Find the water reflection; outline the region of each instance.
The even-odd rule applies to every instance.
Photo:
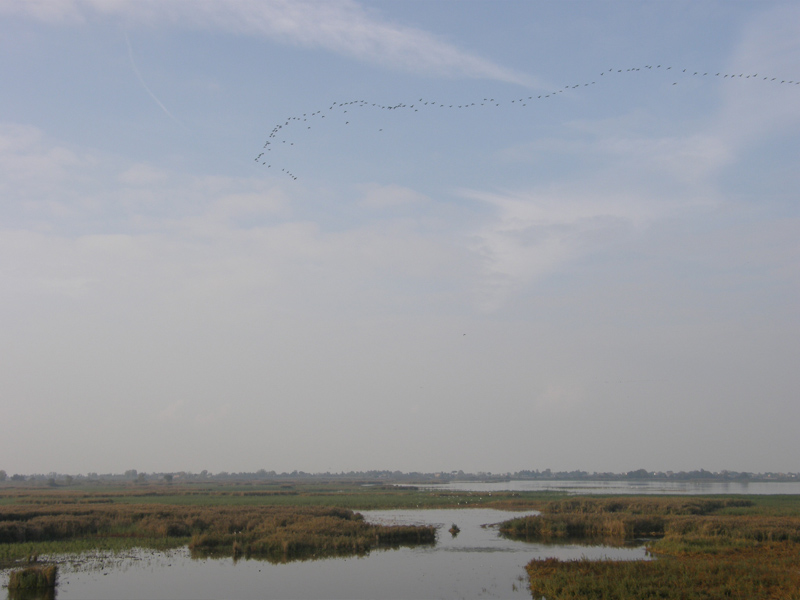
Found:
[[[647,559],[643,548],[530,543],[502,538],[493,524],[533,512],[510,512],[487,509],[364,511],[364,516],[369,522],[399,524],[432,524],[439,527],[436,546],[372,551],[364,557],[332,558],[303,562],[277,564],[251,559],[192,559],[187,548],[168,552],[134,551],[118,554],[87,555],[61,563],[57,600],[205,598],[234,597],[238,599],[301,598],[337,599],[360,598],[392,599],[465,598],[530,598],[524,565],[534,558],[597,559],[605,557],[626,560]],[[447,530],[455,523],[460,533],[453,537]]]
[[[55,600],[57,596],[55,588],[46,588],[42,589],[8,589],[8,600]]]

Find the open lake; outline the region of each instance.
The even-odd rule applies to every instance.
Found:
[[[407,524],[431,524],[439,526],[436,545],[373,551],[365,557],[337,558],[279,564],[251,559],[192,559],[187,549],[164,552],[140,550],[116,554],[98,554],[81,557],[61,557],[60,580],[56,596],[58,600],[127,599],[270,599],[344,599],[363,598],[386,599],[530,598],[524,565],[534,558],[555,557],[564,559],[608,557],[629,560],[647,559],[643,547],[616,548],[599,546],[551,545],[513,541],[501,537],[493,524],[532,512],[511,512],[487,509],[361,511],[367,520],[373,522]],[[462,530],[455,538],[447,531],[454,522]]]
[[[735,482],[713,481],[597,481],[563,480],[511,480],[498,482],[454,482],[426,485],[422,484],[414,486],[423,489],[434,489],[454,491],[467,491],[487,493],[497,491],[550,491],[574,494],[681,494],[685,495],[742,494],[767,495],[774,494],[791,494],[800,495],[800,482]]]

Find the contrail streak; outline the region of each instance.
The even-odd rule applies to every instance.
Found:
[[[146,84],[135,63],[131,46],[127,32],[125,32],[125,37],[131,66],[141,84],[150,96],[164,112],[168,116],[182,127],[186,128],[164,105],[155,95]]]

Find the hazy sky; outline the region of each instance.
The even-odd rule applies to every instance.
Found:
[[[368,469],[498,471],[525,469],[798,471],[800,407],[800,11],[796,2],[270,1],[1,0],[0,13],[0,467],[11,473],[210,470],[344,471]]]

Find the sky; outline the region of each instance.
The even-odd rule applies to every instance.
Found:
[[[661,2],[400,1],[2,0],[0,4],[0,355],[0,467],[10,473],[44,473],[297,470],[311,472],[366,470],[501,472],[525,469],[800,471],[800,207],[800,9],[796,2],[679,1]]]

